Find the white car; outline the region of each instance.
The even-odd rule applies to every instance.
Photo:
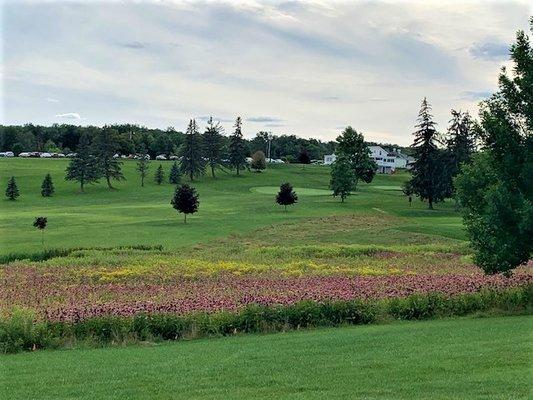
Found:
[[[66,155],[66,157],[71,158],[76,157],[77,155],[77,153],[70,153]]]
[[[24,158],[31,157],[31,153],[29,152],[23,152],[19,153],[18,157],[22,157]]]
[[[166,156],[161,154],[162,155],[157,155],[156,158],[156,160],[167,160]]]
[[[50,158],[53,156],[49,153],[48,153],[44,152],[46,153],[41,153],[40,156],[40,158]]]
[[[6,152],[2,152],[0,153],[0,157],[14,157],[14,153],[12,151],[8,151]]]
[[[169,160],[178,160],[179,158],[178,156],[172,155],[170,157],[169,155]]]

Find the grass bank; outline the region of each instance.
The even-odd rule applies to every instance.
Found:
[[[465,318],[315,330],[268,335],[256,335],[122,348],[80,349],[69,351],[45,351],[2,356],[0,364],[0,398],[11,399],[170,399],[414,399],[527,399],[531,386],[531,330],[533,318],[528,316],[478,319]]]

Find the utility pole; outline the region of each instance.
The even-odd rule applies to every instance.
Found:
[[[267,149],[268,157],[268,161],[270,164],[271,160],[271,142],[273,138],[273,136],[271,132],[269,132],[267,137],[268,139],[268,151]]]

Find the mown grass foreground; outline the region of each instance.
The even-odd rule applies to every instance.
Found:
[[[82,349],[67,351],[45,351],[2,356],[0,366],[0,399],[182,399],[352,399],[527,399],[531,385],[531,334],[533,320],[532,316],[474,319],[469,318],[315,330],[266,335],[256,335],[122,348]]]

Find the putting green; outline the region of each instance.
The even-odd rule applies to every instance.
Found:
[[[332,194],[331,190],[323,189],[303,188],[295,187],[294,190],[298,195],[309,196],[331,196]],[[250,188],[250,191],[257,193],[274,195],[279,192],[279,187],[275,186],[261,186],[259,187],[254,187]]]
[[[375,185],[377,186],[372,185],[368,187],[372,189],[386,190],[390,190],[399,191],[403,189],[399,186],[383,186]]]

